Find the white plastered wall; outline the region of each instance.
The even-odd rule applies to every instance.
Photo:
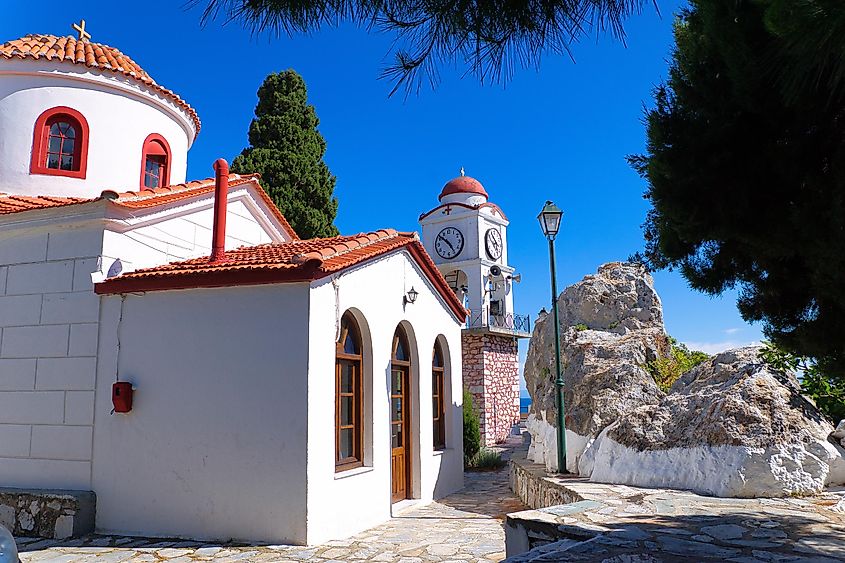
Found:
[[[325,278],[314,283],[311,291],[308,412],[309,427],[308,448],[308,544],[315,544],[351,535],[387,520],[391,514],[391,460],[389,419],[390,361],[392,337],[400,322],[406,329],[412,350],[412,409],[413,471],[412,496],[424,502],[441,497],[461,488],[463,483],[462,402],[460,325],[406,252],[398,252],[349,270],[334,278]],[[351,309],[360,322],[364,336],[365,412],[365,467],[341,473],[335,473],[334,400],[335,333],[339,315]],[[436,453],[433,448],[431,361],[434,342],[440,336],[445,349],[449,394],[446,401],[447,449]],[[419,293],[416,303],[403,306],[403,296],[413,286]]]
[[[308,284],[277,285],[153,292],[142,295],[104,297],[95,417],[93,487],[97,494],[97,527],[99,531],[214,539],[243,539],[274,542],[305,543],[306,381],[308,354]],[[117,376],[136,388],[132,413],[109,415],[111,387]]]
[[[101,207],[89,205],[74,209],[78,217],[57,216],[54,210],[31,213],[31,221],[16,224],[0,223],[0,487],[56,487],[90,489],[94,387],[99,299],[94,294],[90,274],[98,268],[102,239],[95,216]]]
[[[155,213],[136,213],[134,217],[129,211],[121,220],[110,221],[104,236],[104,255],[109,257],[104,269],[123,272],[209,254],[211,249],[213,218],[213,197],[208,195],[200,200],[173,206]],[[227,206],[226,249],[231,249],[273,242],[285,242],[290,240],[289,235],[282,230],[249,192],[246,186],[231,189]],[[111,268],[117,258],[121,264]]]
[[[134,80],[89,70],[82,66],[43,61],[19,60],[0,60],[0,123],[2,130],[0,137],[0,192],[25,195],[50,195],[68,197],[97,197],[105,189],[120,191],[140,189],[142,148],[144,140],[152,133],[160,134],[167,140],[171,150],[170,184],[185,182],[188,151],[195,135],[192,123],[185,112],[168,99]],[[89,127],[87,170],[86,179],[30,174],[34,127],[37,119],[45,110],[64,105],[76,110],[85,117]]]
[[[107,275],[117,257],[130,266],[151,266],[177,259],[208,254],[211,235],[213,197],[209,195],[191,204],[149,210],[119,233],[108,229],[115,226],[104,218],[109,212],[106,201],[0,216],[0,487],[91,489],[92,432],[95,403],[94,393],[101,299],[93,292],[92,276],[98,280]],[[243,188],[231,191],[227,224],[227,248],[279,239],[279,228],[266,228],[266,219]],[[197,245],[175,251],[168,241],[180,241],[193,235]],[[111,409],[109,400],[101,407]],[[132,343],[143,348],[143,341]]]

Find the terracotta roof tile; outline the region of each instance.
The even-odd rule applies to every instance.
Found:
[[[174,92],[157,84],[149,74],[130,58],[115,48],[105,45],[77,39],[71,36],[61,37],[50,35],[32,34],[0,45],[0,57],[8,59],[26,59],[55,61],[83,65],[87,67],[128,77],[136,80],[168,98],[188,113],[195,125],[197,134],[201,127],[201,122],[195,110]]]
[[[128,208],[147,208],[200,195],[214,191],[215,181],[214,177],[160,188],[136,191],[116,192],[117,198],[113,200],[116,204]],[[287,220],[263,189],[259,186],[256,192],[292,238],[298,240],[298,236]],[[230,174],[229,179],[229,187],[232,188],[252,182],[258,183],[259,174],[248,174],[244,175]]]
[[[0,215],[3,215],[25,211],[58,207],[90,202],[96,200],[88,198],[72,198],[45,196],[29,196],[11,195],[0,193]]]
[[[406,248],[419,264],[458,319],[465,320],[466,311],[420,243],[416,233],[385,229],[369,233],[245,247],[227,251],[223,260],[211,262],[207,256],[139,270],[108,279],[96,285],[94,290],[99,294],[109,294],[206,287],[218,287],[316,280],[401,248]]]
[[[341,236],[319,239],[300,240],[277,244],[273,243],[247,247],[226,251],[224,259],[212,263],[207,256],[134,271],[120,276],[113,280],[169,276],[176,274],[196,272],[212,272],[259,269],[276,269],[289,270],[302,268],[304,264],[318,263],[322,273],[327,274],[349,266],[365,257],[376,256],[384,251],[403,246],[416,239],[415,234],[399,233],[391,229],[374,232],[365,237],[356,236]],[[352,251],[366,249],[363,253],[354,253]]]
[[[214,177],[207,179],[178,184],[160,188],[121,192],[105,191],[102,197],[110,200],[117,206],[132,209],[145,209],[213,192],[215,183]],[[85,198],[67,198],[47,196],[17,196],[0,194],[0,215],[33,210],[90,202],[97,199]],[[298,236],[286,219],[260,185],[256,192],[292,239],[298,240]],[[256,174],[241,175],[231,174],[229,184],[231,188],[257,181],[260,176]]]

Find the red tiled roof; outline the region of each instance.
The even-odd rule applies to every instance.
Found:
[[[224,260],[210,262],[208,257],[197,258],[139,270],[108,279],[95,285],[96,294],[108,294],[209,287],[266,284],[316,280],[368,260],[405,247],[418,263],[459,320],[465,320],[466,311],[424,249],[416,234],[387,229],[357,235],[295,241],[277,244],[267,244],[226,251]]]
[[[23,196],[0,194],[0,215],[26,211],[92,202],[104,198],[121,207],[136,209],[150,208],[176,201],[214,192],[215,178],[206,179],[158,188],[121,192],[105,191],[100,198],[69,198],[46,196]],[[292,239],[299,240],[298,236],[286,219],[260,185],[256,192]],[[231,173],[229,181],[230,188],[257,181],[260,175],[256,174],[239,175]]]
[[[0,192],[0,215],[4,215],[24,211],[65,206],[93,201],[87,198],[72,198],[45,196],[36,197],[30,196],[11,195]]]
[[[197,134],[201,127],[201,122],[195,110],[175,93],[159,85],[134,61],[115,48],[105,45],[77,39],[71,36],[59,37],[51,35],[31,34],[19,39],[9,41],[0,45],[0,57],[10,59],[14,58],[66,62],[113,73],[135,79],[168,98],[189,114],[195,125]]]
[[[206,178],[206,179],[158,188],[137,191],[115,192],[110,192],[110,198],[118,205],[128,208],[140,209],[152,207],[208,193],[214,192],[215,178]],[[276,218],[283,226],[291,238],[298,240],[298,236],[287,220],[260,185],[256,191]],[[248,174],[244,175],[230,174],[229,179],[229,187],[231,188],[252,182],[258,183],[259,174]]]

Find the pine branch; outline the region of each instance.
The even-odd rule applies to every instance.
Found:
[[[391,95],[403,87],[407,93],[418,90],[425,80],[434,88],[439,83],[439,69],[450,61],[466,65],[466,73],[484,82],[508,81],[516,67],[538,67],[544,54],[571,54],[571,45],[588,34],[608,31],[618,40],[625,41],[624,22],[632,15],[640,12],[647,0],[383,0],[188,0],[189,7],[205,4],[202,16],[203,25],[220,18],[224,23],[239,22],[255,34],[267,32],[278,36],[312,32],[345,20],[365,27],[396,34],[394,61],[380,75],[394,83]],[[650,0],[655,10],[659,12],[656,0]]]

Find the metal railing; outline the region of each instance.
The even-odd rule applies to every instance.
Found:
[[[502,315],[490,315],[487,309],[480,311],[471,311],[467,321],[467,328],[472,329],[484,328],[488,329],[492,332],[497,332],[527,337],[531,335],[530,317],[527,315],[522,315],[510,313]]]

